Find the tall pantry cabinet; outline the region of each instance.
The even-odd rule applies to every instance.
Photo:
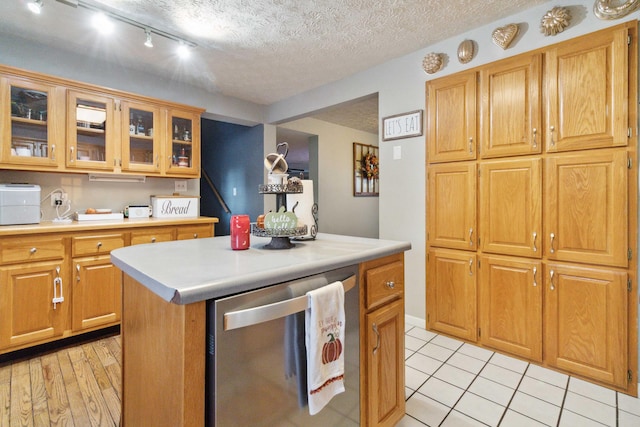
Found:
[[[427,83],[427,328],[454,336],[637,395],[637,168],[637,25],[634,21]]]

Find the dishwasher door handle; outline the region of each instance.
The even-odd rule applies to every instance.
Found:
[[[226,331],[254,325],[290,315],[306,310],[308,307],[308,299],[307,295],[301,296],[286,300],[251,308],[229,312],[224,314],[224,330]],[[345,294],[356,285],[356,277],[353,275],[341,281],[342,282]]]

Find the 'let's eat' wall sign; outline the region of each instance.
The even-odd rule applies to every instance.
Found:
[[[383,131],[383,141],[419,136],[423,135],[423,109],[410,112],[382,118]]]

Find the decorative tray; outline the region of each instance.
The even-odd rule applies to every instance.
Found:
[[[295,193],[303,193],[303,187],[302,183],[294,183],[290,182],[286,184],[263,184],[259,185],[259,192],[262,194]]]
[[[307,225],[290,229],[271,229],[259,228],[256,223],[251,223],[251,233],[258,237],[291,237],[302,236],[307,234]]]

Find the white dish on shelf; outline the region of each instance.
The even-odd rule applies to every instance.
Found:
[[[23,147],[17,147],[15,150],[17,155],[19,156],[23,156],[28,157],[32,156],[31,150],[29,148]]]

